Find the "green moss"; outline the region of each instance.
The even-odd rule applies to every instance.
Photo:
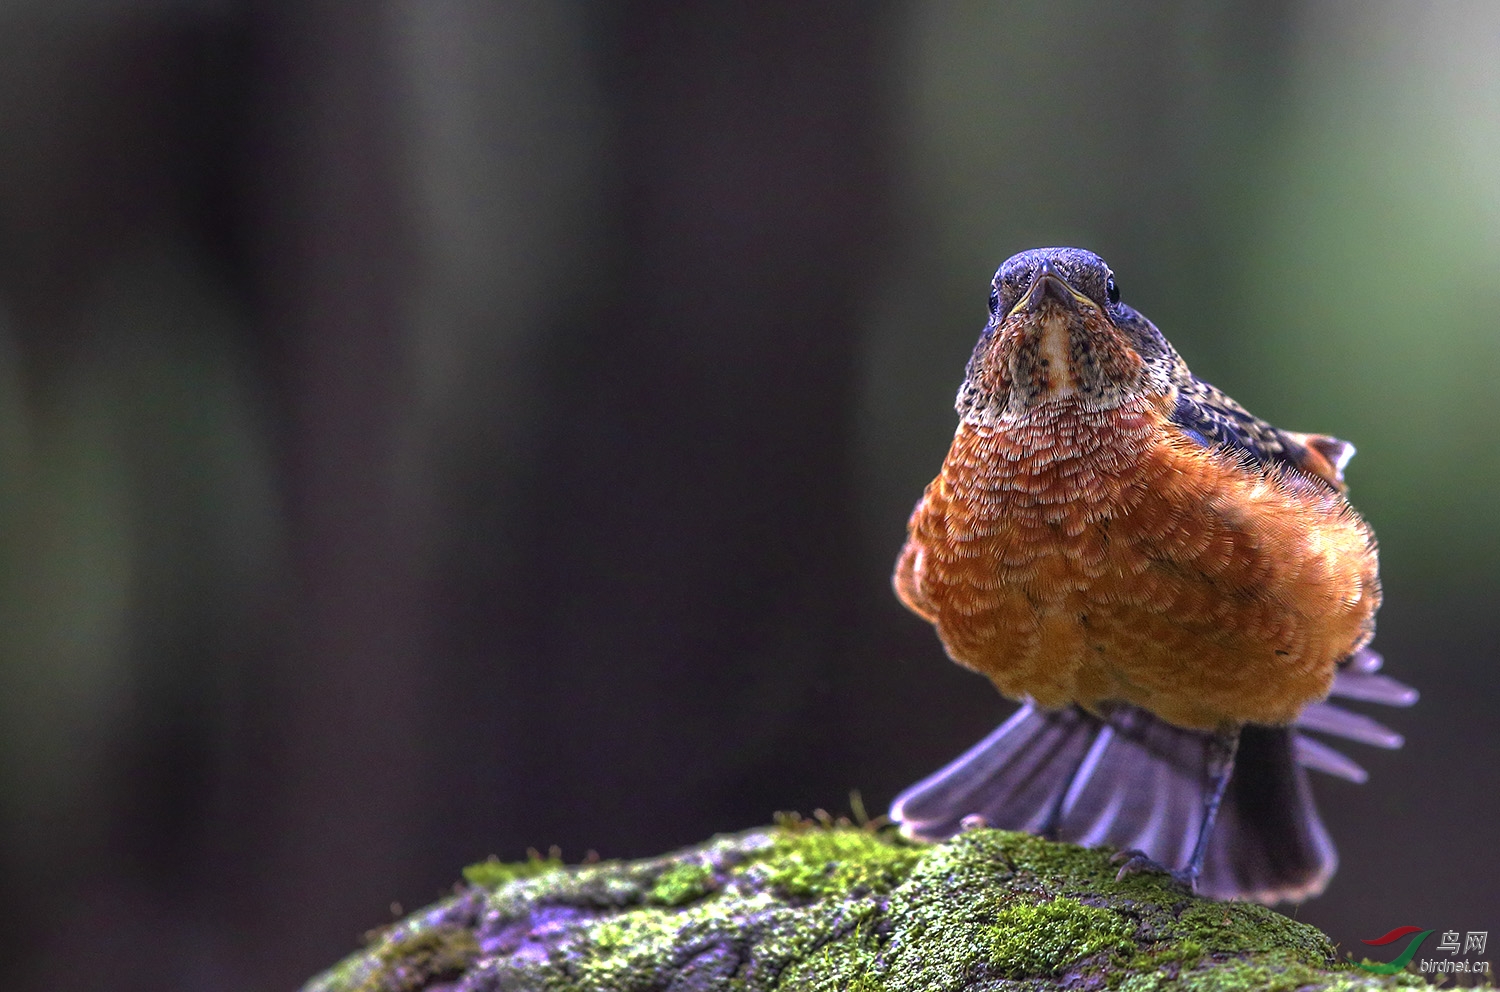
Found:
[[[1061,974],[1067,967],[1097,956],[1116,957],[1135,948],[1131,938],[1136,927],[1117,912],[1084,904],[1074,899],[1064,897],[1041,904],[1014,904],[1000,909],[991,930],[990,961],[1000,973],[1009,977],[1049,976]]]
[[[792,899],[821,899],[852,894],[861,895],[887,893],[901,882],[923,855],[923,850],[895,841],[892,835],[882,836],[862,829],[840,828],[827,829],[814,827],[810,829],[781,829],[772,848],[759,859],[765,868],[764,880],[779,893]]]
[[[652,986],[654,977],[679,943],[682,927],[680,920],[676,925],[655,915],[631,914],[617,920],[603,921],[586,926],[580,934],[580,940],[568,948],[568,968],[558,979],[566,979],[570,984],[553,984],[555,988],[592,992],[622,992]]]
[[[353,992],[418,992],[434,981],[442,979],[458,979],[479,955],[480,949],[472,931],[454,926],[437,926],[384,939],[375,948],[372,967],[348,988]]]
[[[1195,900],[1169,916],[1152,919],[1138,950],[1129,960],[1129,968],[1144,972],[1172,966],[1174,973],[1189,969],[1210,956],[1222,961],[1229,955],[1274,954],[1284,961],[1316,967],[1327,967],[1335,964],[1335,948],[1316,928],[1296,922],[1266,907],[1254,904],[1205,902]]]
[[[534,857],[518,862],[502,862],[492,856],[485,861],[467,866],[462,871],[464,879],[470,884],[480,888],[495,889],[516,880],[536,877],[564,867],[562,861],[555,857]]]
[[[1307,964],[1330,964],[1336,960],[1336,950],[1330,941],[1317,929],[1293,920],[1265,906],[1243,902],[1220,903],[1199,901],[1190,905],[1178,915],[1177,924],[1182,935],[1201,942],[1206,950],[1219,953],[1290,952]]]
[[[399,925],[374,946],[307,986],[309,992],[409,992],[483,967],[483,986],[557,992],[641,992],[673,986],[743,992],[963,992],[1023,985],[1034,992],[1066,988],[1119,989],[1128,992],[1224,992],[1427,988],[1416,975],[1374,976],[1338,963],[1324,935],[1261,906],[1196,899],[1166,877],[1143,872],[1118,881],[1107,850],[1089,850],[996,830],[975,830],[934,846],[913,845],[893,835],[826,822],[788,821],[777,827],[727,836],[658,859],[562,867],[552,860],[477,865],[465,874],[478,889]],[[450,924],[428,925],[437,920],[467,920],[480,934]]]
[[[846,987],[846,992],[887,992],[885,986],[874,978],[864,975],[860,975],[851,980]]]
[[[870,924],[876,913],[871,913],[851,926],[837,926],[812,945],[817,950],[794,956],[776,988],[802,992],[891,992],[878,976],[880,972],[879,956],[882,942]]]
[[[1311,966],[1293,957],[1277,953],[1269,953],[1250,958],[1235,958],[1207,961],[1199,968],[1177,974],[1158,972],[1132,975],[1119,986],[1120,992],[1295,992],[1315,988],[1321,992],[1350,992],[1379,989],[1385,992],[1431,992],[1432,987],[1415,975],[1395,976],[1393,981],[1355,971],[1340,973]]]
[[[955,839],[953,843],[973,844],[976,850],[1004,863],[1015,876],[1014,884],[1019,889],[1055,894],[1066,893],[1110,896],[1115,899],[1172,902],[1186,899],[1188,894],[1166,876],[1145,872],[1118,877],[1119,867],[1110,860],[1113,850],[1084,848],[1073,844],[1055,843],[1027,834],[993,830],[979,830]]]
[[[714,890],[717,886],[713,869],[702,863],[688,861],[670,868],[658,876],[647,896],[649,902],[664,906],[679,906],[698,900]]]

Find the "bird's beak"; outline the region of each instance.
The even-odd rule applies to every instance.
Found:
[[[1007,316],[1019,313],[1031,313],[1037,311],[1049,296],[1070,309],[1076,309],[1082,304],[1097,307],[1093,302],[1073,288],[1057,271],[1051,262],[1044,261],[1037,269],[1026,291]]]

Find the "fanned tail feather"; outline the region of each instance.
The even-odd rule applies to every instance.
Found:
[[[1025,704],[994,732],[944,768],[901,793],[889,814],[909,837],[938,840],[959,832],[966,817],[979,816],[989,826],[1051,835],[1068,842],[1140,850],[1164,865],[1181,865],[1190,858],[1222,745],[1212,733],[1172,727],[1138,707],[1116,706],[1097,716],[1075,707],[1051,713]],[[1336,868],[1337,854],[1314,804],[1305,768],[1363,782],[1364,769],[1331,747],[1300,732],[1313,730],[1383,747],[1400,747],[1401,737],[1367,717],[1322,702],[1308,708],[1296,727],[1243,727],[1237,759],[1198,881],[1199,892],[1217,898],[1244,898],[1267,903],[1304,899],[1321,891]],[[1380,656],[1367,650],[1357,653],[1338,672],[1331,695],[1404,707],[1416,701],[1415,691],[1376,672]]]
[[[1062,798],[1072,774],[1085,757],[1101,724],[1078,708],[1049,713],[1025,705],[998,728],[944,768],[903,792],[893,803],[889,814],[910,837],[937,840],[958,833],[966,816],[979,815],[990,827],[1039,833],[1045,830],[1048,814]]]
[[[1319,815],[1305,769],[1298,761],[1293,732],[1286,728],[1247,726],[1241,732],[1235,769],[1197,886],[1200,893],[1219,899],[1240,898],[1270,904],[1282,901],[1300,901],[1323,891],[1337,867],[1337,852]]]
[[[1363,648],[1344,662],[1336,673],[1328,696],[1397,707],[1412,706],[1420,698],[1417,690],[1387,676],[1377,674],[1383,663],[1382,655],[1368,648]],[[1300,730],[1311,730],[1387,749],[1400,748],[1404,742],[1403,737],[1369,717],[1349,711],[1326,701],[1308,706],[1293,725]],[[1298,765],[1358,783],[1366,781],[1369,775],[1359,764],[1326,744],[1302,733],[1293,733],[1293,754]]]

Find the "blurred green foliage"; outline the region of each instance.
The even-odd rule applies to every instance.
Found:
[[[872,307],[866,382],[865,456],[880,527],[936,464],[953,418],[945,403],[982,321],[988,275],[1008,254],[1041,244],[1075,244],[1101,252],[1118,274],[1125,298],[1161,326],[1196,371],[1262,415],[1292,429],[1335,433],[1361,451],[1350,472],[1353,499],[1377,526],[1388,571],[1439,596],[1500,585],[1493,495],[1500,480],[1500,450],[1485,437],[1500,412],[1500,210],[1500,64],[1494,57],[1500,11],[1482,4],[1298,4],[1280,12],[1227,4],[1074,4],[930,4],[913,8],[898,90],[909,235]]]

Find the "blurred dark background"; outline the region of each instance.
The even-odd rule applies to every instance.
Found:
[[[1295,910],[1345,946],[1404,924],[1463,931],[1500,929],[1494,823],[1500,755],[1495,672],[1500,393],[1500,7],[1474,3],[921,3],[779,0],[756,4],[266,0],[11,0],[0,13],[0,965],[0,986],[23,989],[288,989],[353,948],[360,932],[444,894],[464,863],[559,844],[566,858],[641,856],[766,821],[776,809],[844,809],[856,786],[872,809],[979,737],[1006,711],[987,683],[948,664],[929,629],[895,604],[887,579],[910,506],[939,464],[954,424],[951,402],[999,261],[1025,246],[1078,243],[1109,258],[1129,299],[1165,330],[1198,372],[1281,425],[1354,439],[1353,496],[1381,533],[1387,600],[1376,645],[1425,698],[1388,719],[1409,738],[1400,753],[1360,752],[1370,784],[1317,783],[1344,864],[1326,895]]]

